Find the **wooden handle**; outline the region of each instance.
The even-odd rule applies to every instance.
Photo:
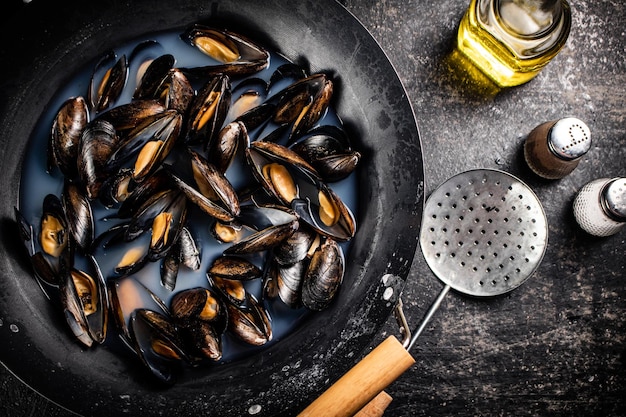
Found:
[[[363,407],[354,417],[382,417],[386,409],[391,402],[392,398],[389,394],[382,390],[378,395]]]
[[[378,346],[329,388],[304,410],[300,413],[298,417],[352,417],[414,363],[414,359],[394,336],[390,336]]]

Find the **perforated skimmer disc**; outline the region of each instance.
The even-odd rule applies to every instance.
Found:
[[[519,286],[535,271],[542,259],[547,245],[547,221],[541,203],[529,187],[514,176],[498,170],[481,169],[464,172],[451,178],[438,187],[430,196],[426,202],[420,239],[421,247],[428,264],[437,277],[452,288],[463,293],[476,296],[493,296],[505,293]]]

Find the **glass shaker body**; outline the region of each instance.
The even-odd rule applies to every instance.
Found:
[[[580,227],[588,233],[595,236],[604,237],[615,234],[621,230],[626,224],[626,178],[599,178],[584,185],[580,190],[576,196],[573,205],[573,209],[575,218]]]
[[[471,0],[470,5],[460,23],[457,42],[458,49],[500,87],[509,87],[519,85],[529,81],[562,49],[568,37],[571,25],[571,11],[567,0]]]

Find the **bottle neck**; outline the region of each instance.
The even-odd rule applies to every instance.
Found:
[[[494,0],[495,11],[497,14],[505,29],[513,34],[528,37],[533,37],[538,36],[549,31],[560,21],[563,11],[561,0]]]

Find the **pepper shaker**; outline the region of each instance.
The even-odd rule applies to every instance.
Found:
[[[577,222],[583,230],[595,236],[603,237],[613,235],[623,228],[626,223],[626,178],[601,178],[590,182],[583,186],[575,198],[573,205],[574,215]]]
[[[554,121],[546,122],[538,126],[530,132],[524,145],[524,157],[531,170],[541,177],[548,179],[559,179],[564,177],[575,169],[583,155],[587,153],[591,145],[591,137],[589,128],[585,123],[574,117],[567,117]]]

